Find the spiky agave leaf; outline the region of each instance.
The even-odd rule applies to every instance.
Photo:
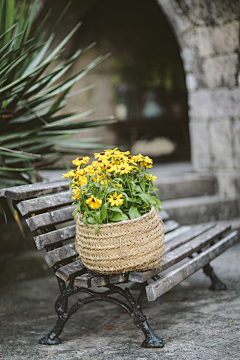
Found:
[[[24,1],[21,11],[15,7],[15,0],[0,0],[0,94],[0,188],[36,181],[36,169],[53,163],[60,159],[67,148],[74,147],[84,150],[102,144],[95,144],[90,141],[84,141],[78,144],[67,139],[82,128],[93,127],[112,122],[112,118],[97,120],[85,120],[86,115],[90,114],[95,110],[79,113],[74,112],[64,114],[59,111],[64,107],[67,98],[92,87],[83,88],[73,94],[69,93],[74,84],[85,76],[91,70],[105,59],[110,54],[99,56],[78,73],[69,79],[61,81],[62,77],[82,54],[91,48],[94,44],[83,50],[79,50],[69,59],[59,64],[49,72],[45,72],[49,65],[58,58],[67,43],[76,32],[81,24],[77,25],[54,49],[50,50],[54,35],[51,31],[48,35],[43,33],[43,26],[49,14],[47,14],[41,25],[32,36],[30,34],[37,4],[37,0],[31,3]]]

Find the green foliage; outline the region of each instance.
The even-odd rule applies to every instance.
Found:
[[[79,211],[82,215],[82,221],[86,226],[89,224],[95,225],[95,231],[98,232],[99,228],[99,224],[109,223],[133,219],[137,218],[149,212],[152,206],[161,211],[161,203],[155,193],[158,189],[152,185],[156,178],[145,170],[152,167],[152,160],[147,156],[138,155],[133,157],[127,152],[124,153],[114,148],[114,150],[106,150],[100,153],[94,154],[97,160],[88,165],[89,157],[83,157],[75,159],[73,163],[77,166],[77,170],[71,170],[62,176],[71,178],[70,187],[70,197],[73,197],[77,206],[74,212],[75,216]]]
[[[1,127],[0,138],[0,188],[34,182],[38,180],[37,170],[43,167],[46,168],[61,159],[66,150],[73,147],[81,149],[94,148],[102,145],[92,143],[91,139],[85,139],[77,142],[67,139],[83,128],[98,126],[109,122],[109,118],[97,121],[83,119],[87,115],[92,114],[93,110],[81,113],[77,112],[63,113],[61,111],[69,97],[90,88],[88,87],[72,94],[69,93],[74,84],[81,79],[91,70],[105,59],[108,55],[98,57],[78,73],[67,80],[63,80],[64,75],[81,55],[91,48],[94,44],[83,50],[78,50],[67,60],[56,65],[50,72],[47,68],[59,57],[70,38],[75,34],[81,24],[77,25],[56,47],[52,49],[52,43],[54,36],[53,31],[47,34],[43,29],[49,13],[45,18],[39,28],[32,34],[31,30],[38,0],[30,2],[25,0],[20,5],[15,5],[15,0],[0,0],[0,123]],[[61,148],[56,151],[56,145]]]

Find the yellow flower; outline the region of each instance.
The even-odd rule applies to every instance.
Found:
[[[111,172],[109,173],[117,171],[117,169],[116,165],[112,165],[110,162],[106,167],[106,172]]]
[[[108,197],[108,200],[111,204],[111,206],[119,206],[123,204],[124,201],[125,200],[120,198],[124,195],[120,194],[118,196],[116,191],[113,195],[110,195],[109,199]]]
[[[105,156],[112,157],[110,156],[114,156],[115,152],[118,151],[118,148],[116,148],[112,150],[110,149],[103,151],[105,152]]]
[[[141,166],[145,166],[147,168],[151,168],[152,166],[153,160],[151,159],[147,156],[142,156],[142,159]]]
[[[92,195],[91,194],[91,198],[87,199],[86,202],[92,209],[96,209],[100,208],[102,204],[102,200],[96,198]]]
[[[117,170],[117,172],[121,173],[119,174],[121,175],[129,173],[132,169],[133,167],[126,163],[121,163],[123,164],[118,165]]]
[[[122,184],[119,183],[115,184],[114,183],[112,184],[114,188],[115,187],[117,186],[118,187],[122,187]]]
[[[87,157],[79,157],[72,161],[73,164],[77,166],[79,166],[83,164],[87,164],[89,162],[90,158],[86,156]]]
[[[76,176],[75,170],[71,170],[67,172],[68,173],[62,174],[63,179],[64,178],[72,178]]]
[[[72,199],[78,200],[80,197],[80,188],[76,187],[78,188],[73,188],[73,192],[74,196],[73,194]]]
[[[152,177],[147,176],[145,177],[149,180],[153,180],[154,181],[158,178],[155,176],[150,176]]]
[[[132,156],[132,160],[135,161],[140,162],[141,167],[142,166],[145,166],[147,168],[151,168],[152,166],[153,160],[148,157],[149,156],[144,156],[141,154],[140,154],[136,156]]]
[[[84,176],[82,177],[78,180],[78,181],[80,188],[83,184],[87,184],[88,182],[87,178],[88,177]]]
[[[135,161],[134,162],[134,157],[131,155],[129,155],[125,161],[131,164],[136,165],[137,165]]]

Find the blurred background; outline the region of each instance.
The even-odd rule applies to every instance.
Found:
[[[73,87],[71,91],[77,91],[80,87],[95,84],[94,88],[71,99],[67,104],[65,111],[95,109],[94,114],[89,115],[89,118],[99,119],[113,114],[118,121],[112,125],[96,130],[89,130],[75,137],[92,136],[100,136],[103,143],[119,147],[123,150],[131,150],[135,153],[143,152],[154,158],[155,162],[184,161],[190,161],[190,148],[188,126],[187,93],[185,82],[185,76],[179,46],[168,21],[155,0],[143,1],[134,0],[130,1],[124,0],[104,0],[102,1],[73,1],[66,13],[54,41],[59,42],[69,31],[73,26],[82,20],[82,25],[68,44],[63,56],[68,58],[79,48],[84,48],[93,42],[97,42],[96,46],[75,62],[67,76],[77,72],[98,55],[111,52],[111,56],[87,75],[84,79]],[[53,9],[46,24],[46,28],[54,24],[66,6],[66,1],[55,1],[49,0],[37,16],[36,27],[42,22],[49,8]]]

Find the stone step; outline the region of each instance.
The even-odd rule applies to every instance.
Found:
[[[161,200],[166,200],[183,198],[190,197],[208,195],[212,195],[216,192],[217,188],[217,183],[215,178],[211,175],[204,175],[194,173],[188,174],[175,176],[163,177],[161,178],[160,176],[157,178],[155,186],[159,189],[158,195]]]
[[[237,197],[229,197],[219,196],[213,195],[215,196],[204,196],[184,198],[180,199],[168,200],[163,201],[162,208],[168,212],[171,218],[183,225],[213,221],[234,219],[239,217],[239,202]]]

